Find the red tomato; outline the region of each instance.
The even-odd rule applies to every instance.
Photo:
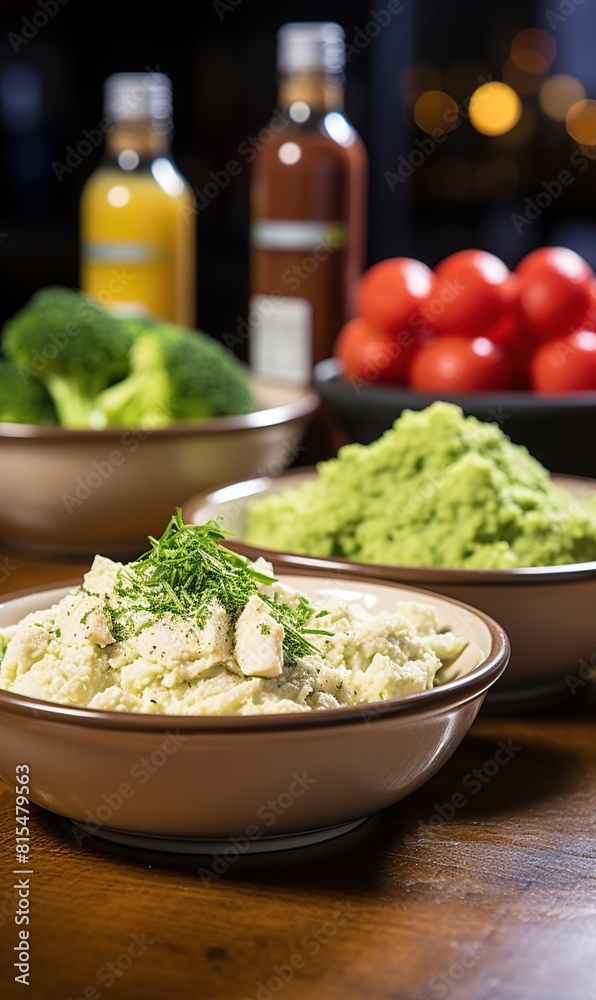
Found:
[[[410,361],[420,341],[420,332],[405,331],[396,338],[374,327],[361,317],[355,317],[346,324],[340,333],[335,346],[335,354],[342,362],[345,375],[369,381],[396,383],[405,383]]]
[[[445,336],[424,344],[416,354],[410,367],[410,386],[419,391],[452,394],[507,388],[509,384],[509,367],[506,355],[501,347],[484,337],[472,339],[458,336]]]
[[[425,264],[412,258],[390,258],[372,266],[361,278],[356,294],[356,312],[378,329],[395,337],[402,332],[420,327],[420,307],[431,292],[435,282],[434,274]]]
[[[591,293],[594,280],[594,272],[583,258],[572,250],[564,247],[543,247],[527,255],[518,266],[516,272],[520,280],[519,312],[521,320],[538,336],[544,339],[560,336],[580,327],[589,311],[592,303]]]
[[[596,283],[593,283],[590,289],[590,306],[587,314],[581,324],[582,328],[596,331]]]
[[[500,346],[505,353],[508,360],[511,379],[510,388],[522,390],[530,389],[530,361],[537,347],[541,341],[526,327],[521,325],[518,319],[508,314],[506,321],[486,334],[488,338]]]
[[[464,250],[447,257],[436,269],[436,285],[422,308],[422,314],[432,328],[440,335],[454,335],[471,337],[486,336],[487,332],[501,324],[514,309],[514,300],[517,293],[517,283],[511,281],[511,272],[498,257],[480,250]],[[511,315],[508,322],[513,322]]]
[[[579,330],[563,337],[542,343],[535,352],[531,362],[531,376],[532,386],[536,391],[544,393],[558,393],[596,390],[596,332],[589,330]]]

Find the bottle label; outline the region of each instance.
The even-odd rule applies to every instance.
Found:
[[[288,381],[300,385],[310,384],[312,371],[312,346],[313,334],[312,305],[308,300],[301,298],[260,295],[254,295],[250,303],[250,364],[259,375]]]
[[[152,263],[163,260],[167,255],[167,251],[162,245],[145,242],[85,242],[82,247],[82,254],[86,263],[128,263],[143,264]]]
[[[334,251],[347,245],[347,228],[346,223],[323,221],[269,220],[257,220],[252,223],[250,233],[250,241],[253,248],[267,250],[312,251],[324,246]]]

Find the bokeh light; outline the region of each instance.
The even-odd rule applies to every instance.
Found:
[[[478,88],[471,97],[469,108],[470,121],[476,130],[487,136],[500,136],[512,130],[519,121],[523,110],[521,101],[517,93],[509,86],[502,82],[489,82]]]
[[[278,150],[278,157],[281,162],[286,165],[294,165],[302,158],[302,149],[297,143],[289,141],[282,144]]]
[[[585,89],[580,80],[569,74],[555,74],[544,82],[540,90],[539,100],[542,110],[556,121],[565,121],[569,110],[573,105],[585,99],[586,95]]]
[[[580,100],[571,106],[566,116],[566,125],[568,133],[574,140],[582,145],[589,146],[596,145],[596,101],[592,100]]]
[[[457,102],[446,92],[439,90],[431,90],[421,95],[416,102],[414,108],[414,119],[419,128],[432,135],[433,130],[439,129],[445,133],[450,132],[457,124],[459,113]]]
[[[511,47],[511,58],[514,64],[523,72],[541,74],[547,71],[554,62],[557,52],[557,45],[552,35],[542,29],[534,28],[530,28],[520,31],[514,38]]]

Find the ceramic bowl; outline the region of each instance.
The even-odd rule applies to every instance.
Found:
[[[245,530],[247,505],[251,499],[269,492],[291,488],[317,476],[313,468],[287,473],[273,481],[265,477],[228,485],[188,501],[183,510],[188,523],[199,523],[220,516],[224,526],[240,537],[229,541],[230,546],[254,559],[260,553],[274,562],[280,572],[317,568],[345,575],[355,574],[373,580],[389,580],[424,588],[473,605],[498,620],[509,635],[512,648],[511,663],[506,675],[491,696],[492,704],[514,705],[523,702],[556,699],[570,692],[569,677],[576,676],[584,659],[589,659],[595,652],[596,562],[563,566],[489,571],[426,568],[351,562],[338,558],[324,559],[255,548],[240,541]],[[554,480],[581,501],[596,496],[596,481],[565,476],[554,476]]]
[[[77,823],[72,833],[81,841],[94,833],[126,844],[198,853],[276,849],[319,841],[345,831],[419,787],[437,771],[464,738],[490,687],[505,670],[509,654],[508,640],[500,626],[478,611],[437,595],[370,580],[329,580],[324,572],[315,570],[305,575],[284,575],[284,581],[309,593],[326,587],[346,600],[364,601],[370,611],[392,610],[399,599],[434,605],[441,625],[453,627],[471,644],[434,689],[387,701],[353,707],[283,715],[202,717],[156,716],[68,707],[0,691],[0,776],[14,786],[17,765],[28,764],[30,801]],[[25,614],[51,606],[66,594],[68,587],[6,598],[0,609],[0,628],[18,622]]]
[[[91,555],[98,551],[113,557],[133,556],[144,550],[148,534],[160,533],[177,505],[193,493],[229,479],[262,474],[276,475],[295,459],[306,425],[318,406],[318,396],[314,392],[252,376],[259,409],[249,414],[145,431],[114,428],[99,431],[5,423],[0,424],[0,539],[17,547],[56,554]]]
[[[580,392],[546,395],[528,391],[498,391],[454,395],[417,392],[406,387],[355,381],[342,377],[341,364],[335,359],[327,359],[316,366],[314,383],[324,402],[331,408],[354,441],[368,445],[391,426],[404,409],[422,410],[438,398],[460,405],[465,414],[475,416],[480,420],[496,422],[515,443],[524,445],[545,467],[562,473],[586,476],[596,476],[596,459],[593,449],[585,445],[596,437],[596,392]]]

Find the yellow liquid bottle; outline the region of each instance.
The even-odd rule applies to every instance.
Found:
[[[105,113],[113,126],[106,135],[106,154],[103,162],[87,181],[82,192],[80,210],[81,252],[81,287],[106,307],[124,315],[159,318],[188,327],[195,326],[196,213],[192,190],[175,166],[170,154],[170,143],[172,128],[170,80],[162,74],[142,73],[138,74],[114,74],[105,81]]]

